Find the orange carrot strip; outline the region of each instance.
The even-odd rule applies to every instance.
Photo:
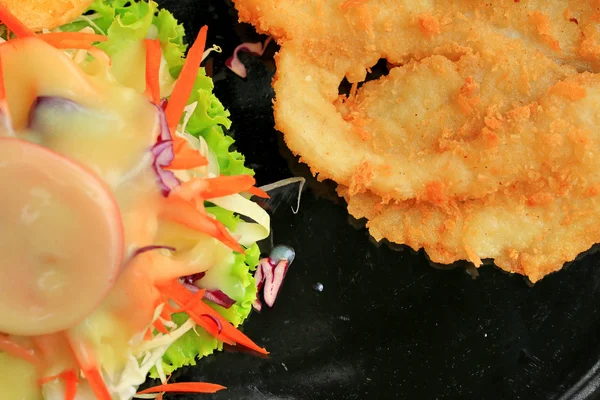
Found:
[[[77,392],[77,385],[78,381],[77,374],[74,370],[71,369],[63,372],[57,375],[46,377],[38,380],[38,385],[43,385],[59,378],[65,381],[65,400],[74,400],[76,396]]]
[[[168,333],[168,330],[160,319],[158,319],[153,322],[153,324],[154,328],[161,333],[166,334]]]
[[[195,149],[191,148],[186,140],[174,134],[173,139],[173,144],[174,158],[170,165],[166,169],[178,170],[185,169],[190,169],[202,166],[208,165],[208,160]]]
[[[57,375],[50,376],[42,378],[38,380],[38,385],[42,386],[48,383],[57,379],[62,379],[65,383],[65,400],[74,400],[76,396],[78,379],[77,374],[74,369],[63,371],[63,372]]]
[[[215,393],[220,390],[226,389],[226,387],[216,384],[207,383],[201,382],[192,382],[188,383],[176,383],[160,385],[149,388],[138,392],[138,394],[143,394],[163,392],[195,393]]]
[[[207,234],[217,239],[222,242],[233,250],[238,252],[243,253],[244,251],[240,244],[236,241],[226,229],[221,229],[222,224],[218,221],[200,212],[191,204],[183,200],[170,196],[160,214],[159,217],[170,220],[193,229]]]
[[[170,170],[186,170],[208,165],[208,160],[198,152],[190,148],[188,152],[188,149],[181,153],[176,153],[174,158],[170,165],[164,168]],[[192,153],[190,154],[186,154],[182,155],[182,153]]]
[[[221,197],[242,192],[250,189],[256,182],[252,176],[248,175],[239,175],[235,176],[219,176],[214,178],[206,179],[207,187],[202,193],[202,197],[206,199]]]
[[[152,340],[153,336],[152,337],[152,332],[150,328],[148,328],[145,333],[144,338],[145,341],[149,341]]]
[[[36,365],[40,365],[40,361],[36,354],[34,350],[22,346],[14,341],[6,335],[0,334],[0,351],[3,351],[14,357],[22,359],[32,364]]]
[[[199,316],[190,310],[196,304],[203,301],[205,290],[201,289],[197,292],[193,294],[181,285],[175,282],[173,287],[175,290],[171,290],[171,294],[178,297],[173,299],[181,308],[175,312],[186,312],[193,321],[200,326],[217,339],[223,342],[231,345],[235,345],[235,342],[218,331],[218,327],[212,319],[210,320],[206,317]],[[181,290],[178,294],[176,290]]]
[[[269,199],[271,197],[266,192],[259,188],[253,186],[249,189],[246,191],[254,196],[261,198]]]
[[[176,313],[182,312],[186,312],[191,306],[197,302],[202,300],[205,293],[205,289],[200,289],[195,293],[190,293],[188,289],[188,293],[183,293],[183,297],[179,299],[181,304],[179,309],[175,310]],[[163,285],[158,287],[165,286]],[[185,299],[185,301],[182,300]]]
[[[0,56],[0,112],[4,114],[4,117],[8,120],[10,120],[10,112],[6,96],[6,90],[3,69],[2,63],[2,59]]]
[[[255,179],[249,175],[238,175],[236,176],[220,176],[213,178],[196,178],[182,184],[173,191],[173,195],[188,201],[199,197],[203,199],[207,199],[221,197],[246,191],[251,189],[255,183]]]
[[[159,39],[152,40],[150,39],[145,39],[144,41],[146,52],[146,95],[150,97],[154,104],[158,105],[160,102],[160,91],[159,74],[162,55],[161,47]]]
[[[112,399],[103,379],[97,368],[91,368],[93,369],[83,370],[84,375],[97,399],[98,400],[110,400]]]
[[[0,104],[1,106],[5,106],[6,96],[6,90],[4,78],[2,63],[2,59],[0,57]]]
[[[95,364],[94,357],[86,343],[81,340],[76,340],[75,335],[65,332],[64,334],[69,344],[70,349],[74,356],[90,387],[95,395],[97,400],[112,400],[110,393],[102,377]]]
[[[11,13],[4,5],[0,4],[0,21],[12,32],[18,37],[22,38],[27,37],[31,37],[35,35],[33,31],[28,28]]]
[[[166,303],[162,311],[161,310],[160,317],[163,319],[168,321],[172,321],[172,308],[169,306],[167,307]]]
[[[55,32],[53,33],[43,34],[36,36],[38,37],[47,43],[59,49],[90,49],[93,47],[93,43],[106,41],[107,37],[102,35],[79,32]]]
[[[58,49],[70,49],[89,50],[93,48],[93,44],[83,41],[64,40],[66,41],[54,42],[46,42],[49,44],[54,47]]]
[[[104,42],[108,40],[107,36],[99,34],[88,33],[82,32],[53,32],[49,33],[37,35],[37,37],[49,43],[59,43],[65,41],[71,41],[76,42],[87,43]]]
[[[222,329],[222,334],[236,343],[263,354],[269,354],[266,350],[257,345],[249,338],[236,328],[228,321],[224,318],[215,310],[205,303],[198,301],[187,307],[187,312],[190,317],[194,318],[194,321],[200,325],[196,318],[205,314],[215,318],[221,323]],[[193,295],[177,281],[172,281],[160,286],[159,290],[181,306],[189,304],[190,299]],[[198,320],[204,320],[205,324],[207,321],[203,318],[198,318]]]
[[[73,370],[69,370],[62,373],[61,377],[65,382],[65,395],[64,400],[74,400],[76,396],[77,392],[77,386],[78,380],[76,372]]]
[[[169,317],[162,317],[166,319],[172,320],[171,315],[176,312],[174,307],[172,306],[171,305],[166,297],[164,297],[164,301],[163,314],[169,315],[167,316]]]
[[[200,31],[195,41],[188,52],[185,63],[177,80],[165,111],[167,123],[171,132],[174,133],[176,129],[192,91],[198,72],[203,55],[207,37],[207,26],[203,26]]]

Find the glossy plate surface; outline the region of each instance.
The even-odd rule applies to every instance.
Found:
[[[296,202],[294,191],[277,194],[271,201],[274,243],[294,246],[297,254],[274,308],[252,314],[243,331],[272,353],[267,360],[230,350],[202,360],[198,366],[178,372],[173,380],[200,380],[228,385],[228,390],[213,396],[170,395],[167,399],[392,399],[590,399],[598,384],[600,349],[600,255],[591,252],[570,266],[531,287],[520,276],[510,276],[492,266],[482,267],[476,280],[461,267],[443,270],[432,268],[422,253],[375,245],[361,225],[349,219],[343,202],[336,197],[330,185],[309,181],[298,214],[291,211]],[[237,25],[237,16],[231,4],[221,0],[164,0],[159,2],[174,13],[192,36],[205,24],[209,25],[209,42],[222,46],[223,54],[212,54],[216,94],[231,112],[237,145],[257,174],[259,185],[296,175],[309,177],[306,166],[299,165],[283,144],[280,135],[273,128],[271,79],[275,69],[272,57],[277,45],[271,45],[263,57],[241,56],[248,68],[248,79],[242,80],[224,67],[224,61],[240,42],[262,40],[249,25]],[[317,282],[323,285],[322,293],[312,289]]]

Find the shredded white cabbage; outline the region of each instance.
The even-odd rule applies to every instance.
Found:
[[[239,222],[238,226],[233,234],[239,236],[238,242],[244,246],[249,246],[256,242],[269,236],[270,230],[270,217],[268,213],[257,204],[238,194],[211,199],[211,202],[225,209],[252,219],[256,222],[255,224],[243,222]]]
[[[132,347],[132,354],[122,372],[116,376],[104,376],[108,388],[113,395],[119,400],[129,400],[135,396],[138,387],[145,382],[150,370],[156,366],[161,381],[166,382],[166,376],[162,368],[162,357],[170,345],[191,329],[195,328],[195,323],[190,319],[178,328],[171,331],[167,334],[158,333],[149,341],[140,341],[138,345]],[[163,306],[158,306],[155,312],[156,320],[158,317]]]

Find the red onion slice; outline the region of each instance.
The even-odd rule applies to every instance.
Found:
[[[163,101],[166,105],[166,100],[162,100],[161,105],[156,105],[152,103],[156,108],[159,121],[159,135],[156,142],[168,141],[172,140],[172,136],[169,129],[166,118],[166,117],[163,105],[162,107]]]
[[[238,53],[241,51],[249,52],[258,56],[262,56],[264,53],[268,45],[272,41],[272,37],[268,37],[264,43],[243,43],[237,46],[234,51],[231,57],[226,60],[225,65],[237,75],[243,78],[247,78],[247,71],[243,63],[238,59]]]
[[[171,139],[166,141],[158,142],[152,147],[151,151],[154,158],[152,166],[157,177],[157,181],[162,192],[163,196],[167,197],[172,189],[179,186],[180,182],[172,171],[166,170],[163,168],[170,165],[174,157],[174,153]]]
[[[211,302],[224,308],[228,309],[237,302],[219,289],[215,289],[213,290],[206,290],[204,294],[203,299]],[[184,287],[185,287],[191,292],[195,294],[201,289],[193,284],[186,282],[185,278],[181,278],[180,281]]]
[[[202,317],[205,317],[211,319],[217,326],[218,330],[218,334],[220,334],[222,331],[222,325],[220,321],[215,317],[209,314],[201,314]]]
[[[192,284],[198,280],[202,279],[206,274],[205,272],[202,272],[194,274],[185,276],[181,278],[183,282],[190,284]]]
[[[217,288],[216,290],[206,290],[203,299],[210,301],[224,308],[229,309],[236,301],[231,298],[226,294]]]
[[[159,186],[164,197],[167,197],[171,190],[178,186],[180,183],[173,172],[165,169],[164,168],[170,165],[174,158],[174,154],[172,137],[167,124],[165,113],[162,107],[155,105],[159,122],[159,134],[157,138],[157,143],[153,146],[151,150],[154,160],[152,167],[156,174]]]

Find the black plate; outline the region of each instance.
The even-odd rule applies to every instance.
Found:
[[[274,308],[253,314],[244,327],[245,332],[272,353],[266,360],[249,354],[227,351],[203,359],[197,367],[182,370],[173,379],[210,381],[228,386],[228,390],[215,395],[197,398],[232,399],[483,399],[591,399],[598,385],[600,349],[600,257],[590,253],[570,266],[530,287],[523,278],[506,274],[491,266],[482,267],[476,280],[462,268],[442,270],[431,268],[424,254],[375,245],[361,225],[349,219],[343,202],[337,199],[328,184],[320,185],[311,180],[302,198],[301,210],[295,215],[290,209],[296,203],[292,193],[275,197],[273,204],[273,242],[294,246],[298,254]],[[277,47],[273,44],[263,57],[241,55],[249,69],[248,79],[242,80],[224,67],[224,61],[240,42],[262,40],[249,25],[238,25],[234,8],[223,0],[161,0],[184,24],[189,36],[197,33],[201,25],[209,24],[209,42],[221,46],[224,53],[212,57],[216,93],[232,114],[234,136],[261,184],[308,173],[286,150],[273,126],[271,81],[275,68],[272,56]],[[171,395],[169,399],[189,399],[197,397]],[[325,289],[320,293],[312,289],[319,282]]]

